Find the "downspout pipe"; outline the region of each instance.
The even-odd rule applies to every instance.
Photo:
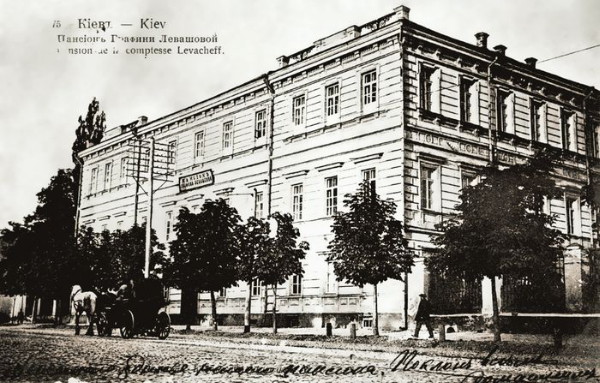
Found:
[[[264,83],[266,87],[270,94],[270,110],[269,123],[268,162],[268,174],[267,189],[268,198],[267,213],[267,217],[271,218],[270,217],[272,213],[272,182],[273,164],[274,142],[274,106],[275,92],[274,88],[269,79],[269,73],[265,73],[262,77]]]
[[[495,163],[495,144],[496,136],[492,132],[492,118],[493,102],[492,95],[493,91],[492,84],[492,66],[499,61],[499,56],[496,56],[492,62],[488,65],[487,70],[488,94],[488,138],[489,162],[492,167]]]
[[[77,236],[79,227],[80,213],[80,207],[82,188],[83,161],[82,160],[77,153],[73,153],[73,157],[79,166],[78,185],[78,191],[76,204],[76,210],[74,226],[74,233],[75,241],[77,241]]]

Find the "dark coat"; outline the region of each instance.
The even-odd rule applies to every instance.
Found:
[[[416,315],[416,320],[425,320],[430,319],[431,309],[431,305],[429,301],[424,297],[420,301]]]

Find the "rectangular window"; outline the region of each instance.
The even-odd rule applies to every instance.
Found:
[[[575,126],[575,113],[566,111],[563,110],[561,114],[561,125],[562,139],[563,149],[566,150],[576,151]]]
[[[302,292],[302,276],[300,275],[293,275],[292,280],[292,285],[291,294],[294,295],[300,295]]]
[[[434,108],[433,95],[434,91],[434,79],[436,71],[436,68],[426,66],[422,66],[420,74],[420,107],[425,110],[434,112],[438,112]]]
[[[263,281],[257,280],[259,279],[254,279],[252,282],[251,288],[252,292],[252,296],[260,296],[261,294],[261,288],[265,286],[264,285]]]
[[[421,209],[438,210],[440,207],[440,203],[439,167],[432,165],[422,165],[420,171],[420,189]]]
[[[597,125],[595,128],[594,133],[594,154],[596,158],[600,158],[600,126]]]
[[[112,170],[112,162],[109,162],[105,164],[104,178],[104,190],[109,190],[111,186]]]
[[[121,181],[124,182],[126,181],[127,175],[127,169],[128,159],[127,157],[123,157],[121,160],[120,177]]]
[[[576,235],[580,234],[579,221],[579,200],[574,198],[568,197],[565,198],[566,206],[566,218],[567,234]]]
[[[222,149],[225,150],[231,150],[233,145],[233,123],[234,122],[230,121],[224,123],[223,126],[222,145]]]
[[[543,104],[539,102],[532,100],[531,103],[531,117],[530,119],[531,139],[538,142],[542,142],[542,110]]]
[[[327,86],[325,91],[326,95],[326,115],[329,116],[337,115],[339,112],[339,84],[332,84],[334,85]]]
[[[368,188],[371,193],[376,193],[376,172],[375,168],[372,168],[368,169],[362,170],[362,180],[364,183],[365,181]]]
[[[305,121],[305,97],[306,96],[303,95],[293,98],[293,110],[292,108],[293,116],[293,121],[294,125],[298,126],[300,125],[304,125]]]
[[[337,281],[334,269],[334,262],[327,262],[327,266],[326,287],[326,293],[336,293],[337,291]]]
[[[123,221],[117,221],[117,230],[122,230],[122,227]]]
[[[497,127],[498,131],[506,133],[508,132],[509,110],[509,98],[510,94],[504,91],[498,90],[497,93],[497,102],[496,113]]]
[[[337,185],[338,183],[337,176],[326,178],[326,216],[332,216],[337,213],[338,193]]]
[[[97,190],[98,169],[98,168],[99,167],[96,167],[91,170],[91,177],[90,181],[89,194],[95,193]]]
[[[294,220],[302,220],[303,202],[303,184],[292,185],[292,213]]]
[[[466,122],[475,122],[475,114],[478,108],[477,102],[476,91],[477,93],[476,85],[476,81],[471,79],[461,78],[460,89],[460,111],[461,121]]]
[[[169,242],[170,238],[172,230],[172,219],[173,215],[172,211],[168,211],[166,214],[166,219],[165,236],[165,240]]]
[[[476,174],[471,172],[463,172],[465,171],[461,172],[461,188],[463,189],[466,187],[471,186],[475,186],[478,180],[478,178]]]
[[[257,192],[256,191],[254,204],[255,206],[254,210],[255,214],[255,218],[262,218],[263,216],[263,207],[264,209],[263,200],[263,192]]]
[[[227,295],[227,289],[225,288],[221,288],[217,293],[217,297],[225,298]]]
[[[362,74],[362,100],[364,106],[368,105],[373,104],[377,101],[377,75],[375,69],[370,71]]]
[[[200,131],[195,134],[194,147],[194,156],[196,159],[204,156],[204,130]]]
[[[176,157],[176,151],[177,141],[175,140],[168,142],[168,163],[172,165],[176,164],[175,163]]]
[[[266,136],[266,110],[260,110],[255,113],[255,139],[259,139]]]

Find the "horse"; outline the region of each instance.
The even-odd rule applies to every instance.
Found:
[[[71,292],[70,301],[75,311],[75,334],[79,336],[80,330],[79,321],[80,315],[85,311],[88,317],[89,325],[86,335],[94,335],[93,326],[96,307],[97,295],[93,292],[90,291],[84,292],[80,285],[74,285]]]

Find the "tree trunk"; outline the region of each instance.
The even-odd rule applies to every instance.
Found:
[[[217,315],[216,299],[215,298],[214,291],[210,290],[211,306],[212,310],[211,314],[213,325],[213,330],[216,331],[218,330]]]
[[[268,286],[265,285],[264,288],[264,305],[263,322],[263,326],[265,326],[266,322],[267,315],[268,311]]]
[[[61,324],[62,322],[61,304],[62,300],[60,298],[56,300],[56,309],[54,313],[54,325],[57,326]]]
[[[249,333],[251,329],[251,312],[252,290],[252,280],[248,280],[248,291],[246,299],[245,311],[244,316],[244,333]]]
[[[494,336],[494,342],[501,342],[501,336],[499,322],[499,315],[498,300],[496,290],[496,283],[495,276],[491,278],[492,300],[493,310],[492,321],[492,325]]]
[[[378,299],[377,294],[378,296],[377,288],[377,284],[373,284],[374,290],[374,308],[373,329],[373,335],[375,336],[379,336],[378,321]]]
[[[273,334],[276,334],[277,332],[276,310],[277,288],[277,285],[272,285],[274,299],[272,309],[272,316],[273,330]]]
[[[191,331],[191,327],[195,322],[196,317],[197,313],[197,309],[198,297],[197,290],[192,288],[186,288],[182,289],[181,296],[181,313],[182,319],[186,325],[186,331]]]
[[[35,323],[37,318],[37,309],[36,311],[37,299],[39,299],[34,296],[33,298],[32,311],[32,316],[31,314],[32,319],[32,323]]]

